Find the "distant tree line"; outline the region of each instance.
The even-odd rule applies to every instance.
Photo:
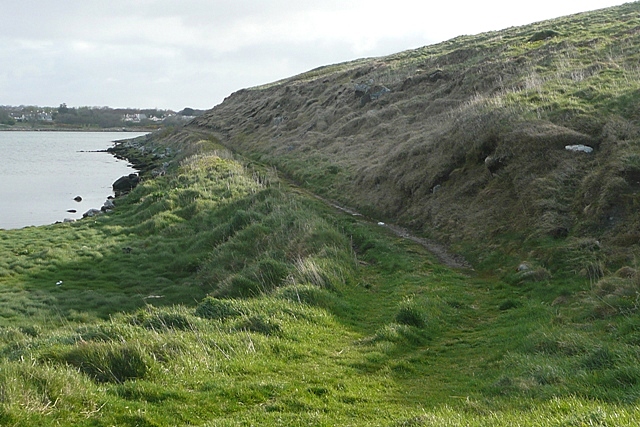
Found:
[[[15,121],[10,114],[6,111],[2,109],[0,109],[0,124],[7,125],[11,126],[15,124]]]
[[[119,108],[115,109],[108,107],[70,107],[63,103],[56,107],[20,106],[0,106],[0,125],[11,126],[34,126],[43,127],[92,128],[153,127],[172,126],[185,123],[195,117],[203,114],[205,110],[198,110],[188,107],[178,112],[170,110],[152,109]]]

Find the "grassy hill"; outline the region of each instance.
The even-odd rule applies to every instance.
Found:
[[[583,239],[598,240],[609,257],[596,267],[597,273],[633,261],[629,246],[640,237],[636,210],[639,169],[640,69],[639,7],[637,2],[618,7],[475,36],[464,36],[439,44],[386,57],[329,66],[264,87],[240,91],[193,123],[192,127],[213,131],[223,144],[247,156],[275,166],[297,182],[324,195],[377,217],[402,223],[435,238],[453,243],[469,242],[475,247],[468,255],[479,263],[487,256],[488,242],[507,245],[506,236],[520,246],[523,241],[559,239],[576,244]],[[595,149],[591,154],[567,151],[565,146],[583,144]],[[516,264],[529,254],[528,250],[519,252]],[[568,266],[580,272],[586,265]]]
[[[386,57],[328,66],[263,87],[242,90],[177,133],[164,132],[120,144],[117,150],[145,170],[146,179],[128,195],[117,199],[115,212],[76,223],[0,231],[0,425],[147,426],[323,425],[428,426],[628,426],[640,422],[640,339],[637,206],[640,175],[640,2],[618,7],[450,41]],[[565,149],[573,144],[591,147],[590,153]]]

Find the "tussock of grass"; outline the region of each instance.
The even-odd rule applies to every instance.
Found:
[[[329,291],[312,284],[302,284],[300,285],[294,284],[279,288],[274,294],[275,297],[303,304],[320,307],[325,309],[347,311],[349,307],[348,303],[341,298],[334,292]]]
[[[419,328],[423,328],[427,323],[427,316],[422,307],[413,300],[405,300],[400,306],[395,316],[395,320],[399,323],[403,325],[413,326]]]
[[[129,344],[99,343],[88,343],[57,354],[52,352],[43,356],[45,360],[68,365],[76,368],[82,373],[99,382],[112,382],[121,383],[125,381],[145,378],[150,367],[150,362],[141,349],[137,346]]]
[[[239,316],[243,313],[242,304],[241,304],[234,300],[222,300],[212,297],[208,297],[199,303],[196,309],[195,314],[200,317],[207,319],[218,320]]]

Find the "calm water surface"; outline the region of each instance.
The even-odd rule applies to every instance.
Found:
[[[135,172],[126,161],[118,160],[109,153],[95,151],[107,149],[112,146],[114,141],[143,135],[143,133],[97,132],[29,132],[8,131],[0,133],[0,229],[11,229],[34,225],[52,224],[65,218],[80,219],[83,213],[92,208],[100,208],[108,196],[113,194],[111,185],[118,177]],[[81,196],[83,200],[79,202],[74,201],[75,196]],[[78,213],[70,213],[66,210],[76,210]]]

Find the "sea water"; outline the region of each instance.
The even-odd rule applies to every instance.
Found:
[[[11,229],[50,224],[66,219],[81,219],[83,213],[93,208],[100,209],[109,195],[113,195],[112,183],[120,177],[135,172],[127,162],[116,158],[111,154],[103,151],[114,145],[114,141],[137,137],[144,133],[114,132],[4,131],[0,133],[0,229]],[[73,200],[78,196],[82,198],[80,202]]]

